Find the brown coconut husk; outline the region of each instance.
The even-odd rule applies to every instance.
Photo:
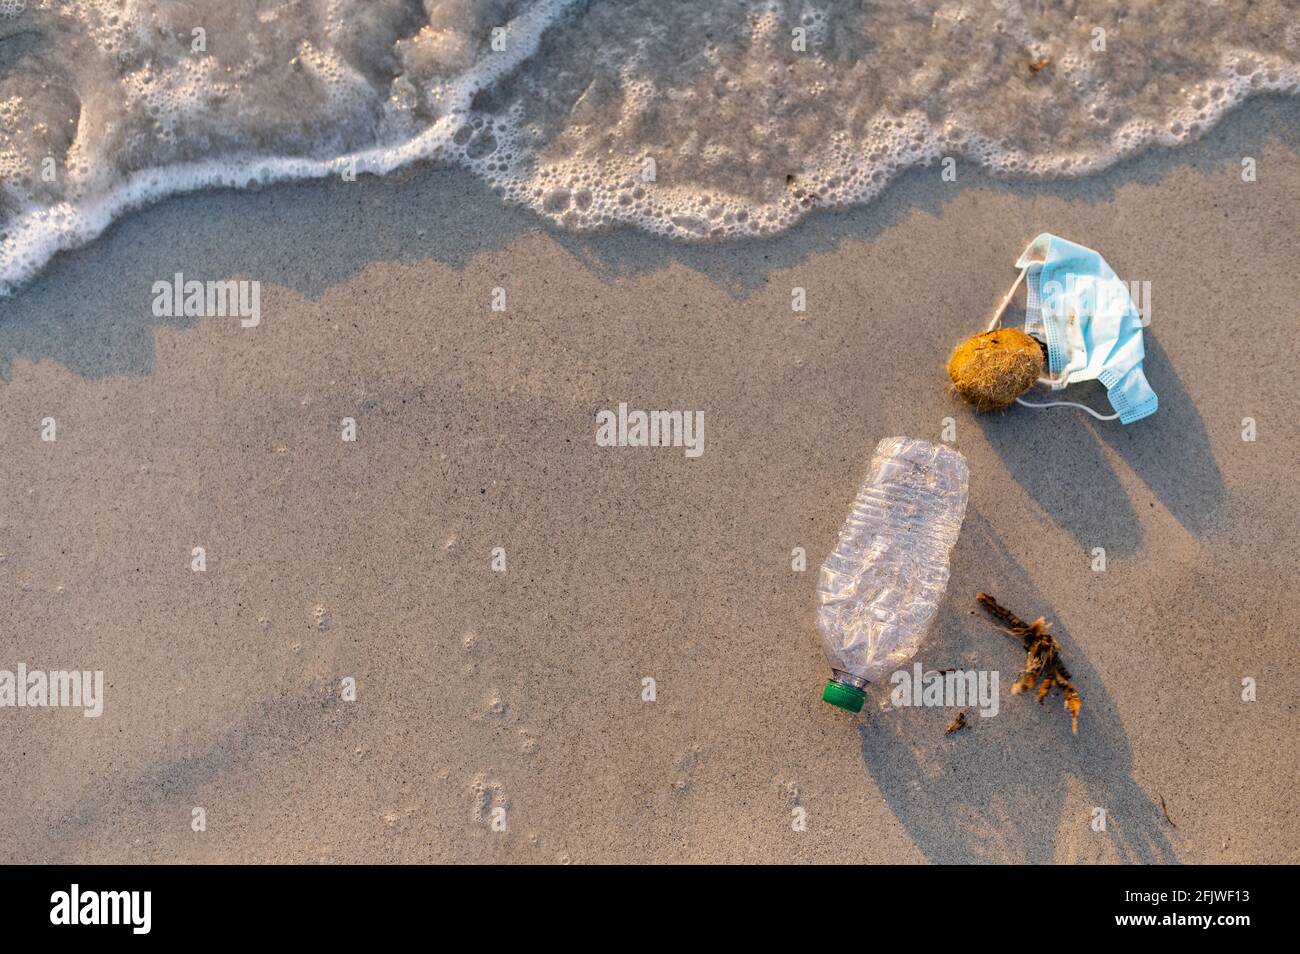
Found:
[[[1018,328],[997,328],[968,339],[955,349],[948,363],[948,372],[959,395],[980,410],[996,410],[1006,408],[1033,385],[1043,372],[1045,357],[1041,343]]]

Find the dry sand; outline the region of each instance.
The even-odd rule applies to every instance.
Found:
[[[769,861],[1300,861],[1295,788],[1300,484],[1296,478],[1300,106],[1256,101],[1182,152],[1151,154],[1088,181],[1036,186],[996,183],[963,166],[954,185],[929,169],[907,176],[873,207],[817,217],[775,241],[686,248],[627,232],[588,238],[551,232],[459,172],[427,167],[401,177],[189,196],[134,215],[0,306],[2,667],[104,669],[108,701],[98,720],[68,710],[0,709],[0,861]],[[972,472],[971,499],[947,598],[922,663],[1002,671],[1001,713],[949,737],[950,709],[891,709],[877,690],[860,720],[818,700],[827,672],[814,626],[813,587],[878,438],[898,434],[937,439],[950,416]],[[1045,229],[1098,248],[1125,278],[1152,282],[1147,373],[1162,402],[1156,417],[1125,428],[1061,409],[976,418],[952,396],[943,371],[951,347],[977,329],[1009,282],[1022,244]],[[1077,739],[1056,699],[1043,708],[1008,692],[1023,654],[974,611],[980,589],[1024,615],[1051,618],[1084,701]],[[241,330],[236,319],[156,320],[150,285],[174,274],[262,281],[262,326]],[[594,413],[618,405],[705,411],[705,452],[595,447]],[[1241,156],[1257,158],[1258,182],[1241,181]],[[791,312],[793,286],[807,288],[807,314]],[[791,548],[806,548],[808,572],[791,572]],[[190,571],[192,547],[206,547],[207,572]],[[57,442],[38,440],[44,417],[57,419]],[[340,441],[345,416],[358,420],[358,442]],[[506,288],[507,312],[490,310],[492,288]],[[356,678],[357,701],[340,701],[342,678]],[[506,549],[506,573],[490,569],[492,547]],[[1245,676],[1257,680],[1258,701],[1240,700]],[[641,701],[643,678],[656,679],[657,702]],[[207,809],[207,831],[192,831],[193,807]],[[1106,572],[1091,571],[1094,547],[1106,548]]]

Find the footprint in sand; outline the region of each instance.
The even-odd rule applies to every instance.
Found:
[[[694,743],[678,759],[676,779],[672,782],[672,789],[680,792],[688,789],[692,780],[693,772],[699,759],[702,747],[699,743]]]
[[[800,808],[804,807],[801,791],[797,783],[791,780],[782,780],[778,778],[776,784],[789,809]]]
[[[471,629],[464,634],[461,639],[461,645],[462,651],[467,658],[467,662],[464,666],[464,672],[468,675],[475,675],[477,671],[477,664],[474,659],[480,638],[478,633]]]
[[[471,782],[470,789],[472,800],[472,820],[476,825],[490,830],[495,822],[499,827],[504,821],[509,807],[509,803],[504,787],[500,782],[489,779],[485,773],[478,773]]]

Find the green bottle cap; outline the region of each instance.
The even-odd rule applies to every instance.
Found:
[[[863,691],[854,687],[833,680],[828,680],[822,695],[823,701],[851,712],[859,712],[863,707],[866,697]]]

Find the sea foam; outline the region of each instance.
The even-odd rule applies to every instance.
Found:
[[[1002,176],[1044,178],[1093,172],[1151,144],[1176,145],[1195,138],[1252,93],[1300,91],[1300,23],[1287,0],[1077,0],[1068,4],[1026,0],[783,0],[607,0],[2,0],[0,24],[0,294],[8,294],[36,274],[57,251],[88,243],[125,212],[178,192],[357,173],[384,174],[414,161],[433,159],[466,165],[503,195],[567,229],[590,230],[625,224],[683,240],[779,233],[815,208],[867,202],[903,170],[949,157]]]

